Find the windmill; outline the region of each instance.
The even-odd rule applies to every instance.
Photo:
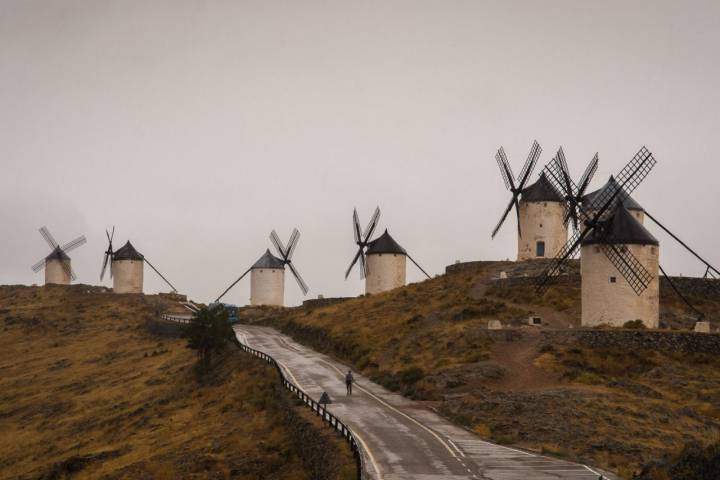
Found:
[[[563,149],[560,147],[555,157],[562,171],[563,191],[566,201],[566,212],[564,220],[565,224],[571,221],[574,231],[578,231],[578,216],[579,214],[577,205],[581,204],[585,195],[586,190],[593,178],[597,170],[599,161],[597,152],[586,168],[577,185],[570,181],[571,177]]]
[[[171,288],[173,293],[177,293],[177,289],[161,274],[147,258],[147,257],[136,250],[129,240],[120,248],[114,252],[113,247],[113,240],[115,227],[113,226],[112,231],[106,230],[106,236],[108,240],[108,245],[104,253],[100,277],[101,282],[107,269],[108,263],[110,263],[110,277],[113,281],[113,292],[118,294],[133,293],[143,293],[144,275],[144,264],[146,264]]]
[[[543,172],[532,185],[526,185],[529,179],[542,150],[536,140],[519,176],[515,179],[502,146],[497,152],[496,159],[506,186],[513,193],[510,201],[500,220],[491,234],[493,239],[506,219],[510,211],[515,207],[518,225],[517,260],[520,261],[550,257],[562,248],[567,239],[568,229],[566,200],[560,192],[550,183]]]
[[[634,239],[637,244],[652,245],[654,239],[642,225],[644,218],[648,218],[703,264],[706,269],[704,279],[713,278],[713,272],[718,273],[717,269],[702,257],[678,236],[651,214],[640,206],[630,195],[654,165],[655,161],[651,154],[643,147],[617,178],[611,177],[607,184],[597,191],[582,197],[582,204],[578,200],[579,195],[572,200],[579,216],[586,226],[597,222],[601,230],[599,234],[588,234],[596,238],[604,236],[606,242],[619,243]],[[650,279],[635,263],[632,257],[625,258],[614,249],[602,246],[604,253],[617,269],[627,280],[638,297],[644,296],[643,287]],[[655,277],[662,274],[671,288],[693,313],[697,321],[701,321],[705,314],[693,305],[659,263],[656,257],[649,261],[646,252],[644,265],[649,265],[655,272]],[[563,185],[575,188],[565,168],[558,162],[547,167],[548,175]],[[651,299],[652,309],[657,302],[654,294],[645,297]],[[627,245],[619,245],[621,253],[627,254]],[[583,261],[593,253],[588,251],[582,253]],[[649,256],[658,257],[654,251],[650,245]],[[617,295],[613,294],[613,303],[620,304]],[[597,242],[592,241],[583,241],[583,247]],[[710,285],[717,291],[717,285],[711,281]],[[633,167],[636,171],[636,176],[631,175]],[[542,282],[547,282],[550,277],[544,277]],[[600,212],[605,205],[606,214]],[[623,224],[621,228],[617,228],[619,222]],[[583,311],[587,302],[583,301]],[[646,158],[644,165],[641,158]],[[611,217],[608,212],[615,212]],[[641,247],[633,247],[636,251]]]
[[[71,280],[76,280],[77,277],[71,267],[71,260],[67,253],[84,244],[86,240],[85,236],[81,236],[61,246],[56,241],[47,228],[44,226],[39,229],[40,233],[52,250],[50,254],[32,266],[32,270],[36,273],[45,267],[45,284],[61,284],[66,285],[71,283]]]
[[[247,270],[224,291],[214,302],[219,302],[233,287],[249,273],[251,273],[251,305],[271,305],[280,306],[284,305],[284,283],[285,265],[289,268],[304,295],[308,294],[309,288],[293,264],[292,259],[300,237],[300,231],[295,227],[288,241],[286,248],[274,229],[269,237],[280,257],[274,256],[269,249]]]
[[[658,323],[659,307],[659,284],[657,277],[659,262],[658,241],[623,207],[622,198],[631,194],[655,166],[656,161],[651,152],[643,146],[617,176],[617,182],[603,190],[588,205],[577,202],[578,187],[574,184],[561,160],[556,158],[545,167],[544,172],[549,181],[566,196],[571,209],[575,209],[582,228],[577,229],[539,279],[538,290],[543,291],[551,280],[558,275],[563,264],[582,248],[581,264],[582,286],[582,324],[590,326],[605,323],[620,325],[629,320],[641,319],[647,326],[656,327]]]
[[[404,286],[406,282],[406,258],[410,260],[426,277],[430,278],[426,271],[391,237],[387,229],[375,240],[369,241],[377,225],[380,215],[379,206],[375,211],[366,229],[361,231],[359,219],[356,208],[353,212],[353,233],[358,250],[345,274],[346,280],[355,264],[360,260],[360,276],[366,280],[366,294],[373,294]]]

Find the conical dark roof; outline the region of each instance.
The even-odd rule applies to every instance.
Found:
[[[564,202],[564,198],[555,188],[546,177],[544,173],[542,173],[537,181],[531,185],[525,188],[521,192],[521,201],[526,202]]]
[[[284,269],[284,265],[283,260],[274,256],[268,248],[265,253],[252,265],[251,269]]]
[[[143,255],[138,252],[132,245],[128,240],[126,244],[113,253],[113,261],[138,260],[144,260]]]
[[[70,260],[70,258],[58,245],[45,259],[46,261],[53,260],[59,260],[63,261]]]
[[[585,208],[599,208],[603,205],[593,205],[594,202],[598,202],[601,197],[603,196],[604,192],[611,188],[620,188],[617,182],[612,175],[607,183],[599,189],[583,196],[582,203]],[[638,210],[643,211],[642,206],[623,190],[615,197],[629,210]]]
[[[616,210],[612,217],[607,220],[607,234],[602,235],[602,238],[594,231],[590,233],[583,242],[583,245],[594,244],[626,244],[649,245],[659,245],[658,240],[640,223],[634,218],[627,208],[620,206]]]
[[[382,235],[376,239],[368,243],[366,254],[400,254],[407,255],[406,250],[397,243],[390,235],[386,229]]]

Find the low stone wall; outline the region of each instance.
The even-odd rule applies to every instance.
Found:
[[[543,344],[578,345],[589,348],[620,348],[630,350],[652,350],[676,353],[693,353],[720,354],[720,334],[714,333],[703,333],[668,331],[624,330],[601,330],[580,329],[576,330],[542,330]]]
[[[311,299],[303,301],[302,307],[307,308],[317,308],[344,302],[354,297],[333,297],[331,298],[323,298]]]
[[[494,261],[470,261],[468,262],[462,262],[453,264],[446,266],[445,271],[446,274],[449,274],[478,269],[485,266],[494,265],[500,262]]]
[[[709,279],[693,277],[676,277],[672,276],[671,280],[683,295],[691,295],[701,297],[707,297],[716,299],[720,299],[720,279]],[[660,278],[660,285],[661,291],[672,291],[667,279],[664,276]]]

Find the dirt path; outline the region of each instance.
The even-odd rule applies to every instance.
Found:
[[[533,328],[523,329],[523,336],[519,340],[504,342],[496,342],[491,348],[491,360],[502,367],[507,371],[502,379],[489,385],[491,388],[503,391],[534,391],[557,387],[561,387],[558,375],[534,365],[534,360],[540,355],[538,350],[541,337],[540,330]]]

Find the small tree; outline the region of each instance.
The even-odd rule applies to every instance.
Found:
[[[212,367],[212,354],[222,352],[228,343],[235,340],[234,331],[228,321],[228,315],[226,309],[221,305],[216,305],[209,308],[203,308],[197,312],[185,329],[183,336],[188,339],[187,347],[195,350],[198,356],[198,368],[201,373],[207,373]]]

